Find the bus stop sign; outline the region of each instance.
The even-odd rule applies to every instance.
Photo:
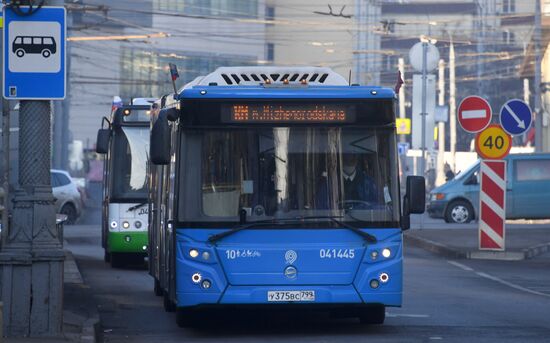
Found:
[[[20,16],[8,7],[4,7],[3,13],[4,19],[3,44],[3,69],[4,73],[3,94],[5,99],[51,100],[56,99],[60,100],[65,98],[66,84],[66,51],[65,47],[66,35],[66,12],[64,7],[43,7],[30,16]]]

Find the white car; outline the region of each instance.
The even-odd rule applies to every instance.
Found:
[[[72,179],[68,172],[61,170],[51,169],[51,178],[52,192],[55,199],[56,212],[58,213],[67,215],[67,219],[66,224],[74,224],[80,215],[82,210],[82,205],[81,196],[76,184]]]

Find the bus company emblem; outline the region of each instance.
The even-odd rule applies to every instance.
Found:
[[[293,266],[289,266],[285,268],[284,273],[285,276],[290,279],[295,279],[297,275],[297,269]]]
[[[297,259],[297,253],[293,250],[287,250],[285,254],[285,259],[286,263],[290,265],[294,263]]]

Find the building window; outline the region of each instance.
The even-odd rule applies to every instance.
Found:
[[[258,14],[258,0],[153,0],[153,9],[162,11],[182,13],[191,15],[218,16],[243,17],[249,17],[256,18]]]
[[[515,6],[515,0],[502,0],[502,12],[505,13],[514,13],[516,9]]]
[[[266,46],[266,59],[271,62],[275,61],[274,60],[274,44],[272,43],[267,43]]]
[[[502,31],[503,38],[503,42],[507,44],[511,44],[515,43],[515,35],[513,32],[505,31],[503,33]]]
[[[273,6],[266,6],[265,15],[265,20],[268,21],[274,21],[275,19],[275,7]],[[273,23],[268,23],[268,25],[273,25]]]

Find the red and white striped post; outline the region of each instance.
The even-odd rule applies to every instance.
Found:
[[[505,246],[506,192],[506,160],[482,160],[481,165],[480,204],[479,227],[479,250],[488,250],[505,251]]]

